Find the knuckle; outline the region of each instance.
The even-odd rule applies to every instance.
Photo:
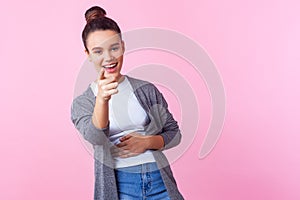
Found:
[[[103,92],[102,97],[106,98],[107,97],[110,95],[106,92]]]
[[[101,85],[103,85],[104,84],[104,80],[98,80],[98,84]]]

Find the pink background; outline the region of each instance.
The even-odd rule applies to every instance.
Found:
[[[159,27],[178,31],[192,38],[204,47],[216,64],[223,79],[227,97],[227,115],[221,138],[212,152],[204,159],[198,160],[199,150],[209,123],[211,108],[209,95],[202,80],[198,77],[191,75],[191,82],[198,99],[202,117],[198,132],[193,143],[180,159],[173,163],[172,167],[180,189],[187,199],[227,200],[254,199],[293,200],[300,199],[299,185],[300,175],[300,146],[299,123],[300,115],[299,68],[300,64],[298,55],[300,43],[299,12],[300,4],[295,0],[264,0],[242,1],[236,0],[220,1],[181,1],[183,2],[153,0],[149,1],[130,0],[124,1],[111,0],[99,1],[44,1],[31,0],[27,1],[2,1],[0,7],[1,41],[0,46],[1,66],[0,71],[1,105],[1,132],[0,199],[6,200],[29,199],[92,199],[94,179],[93,174],[93,159],[83,145],[70,120],[70,107],[77,75],[85,59],[81,37],[81,32],[85,23],[83,16],[86,9],[93,5],[102,5],[111,17],[119,23],[123,31],[144,27]],[[180,111],[170,95],[169,100],[176,118],[180,119]],[[133,53],[124,64],[124,74],[134,59]],[[186,71],[176,64],[176,58],[167,64],[176,66],[176,71]],[[160,58],[154,62],[161,62]],[[136,62],[142,64],[142,60]]]

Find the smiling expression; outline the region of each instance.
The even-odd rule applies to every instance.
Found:
[[[98,73],[103,66],[105,70],[104,76],[107,77],[114,76],[118,81],[122,76],[120,72],[122,67],[123,62],[124,44],[119,35],[119,34],[114,31],[110,30],[99,30],[92,32],[88,35],[87,40],[87,45],[88,51],[86,51],[89,60],[94,63],[94,64]]]

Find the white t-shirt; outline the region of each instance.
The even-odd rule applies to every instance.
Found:
[[[111,96],[111,98],[109,101],[109,111],[110,131],[109,138],[112,143],[117,144],[120,142],[119,139],[124,136],[130,133],[135,132],[145,135],[144,126],[147,120],[147,114],[138,101],[134,93],[131,85],[126,76],[125,75],[124,81],[120,82],[117,88],[118,89],[118,93]],[[151,150],[148,150],[143,153],[133,157],[123,158],[115,157],[115,167],[118,168],[132,166],[150,162],[155,162],[155,160]],[[98,91],[98,87],[96,82],[92,82],[90,86],[95,96],[97,96]]]

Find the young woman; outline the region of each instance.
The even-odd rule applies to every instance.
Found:
[[[91,83],[85,92],[73,100],[71,111],[71,119],[75,126],[87,141],[94,146],[95,175],[94,199],[109,200],[122,199],[137,200],[141,199],[158,200],[179,200],[183,198],[178,189],[167,159],[161,151],[173,147],[180,143],[181,135],[178,125],[169,111],[168,106],[161,92],[152,83],[121,74],[125,45],[122,39],[121,30],[115,21],[107,17],[104,9],[94,6],[86,11],[85,16],[87,23],[82,33],[83,42],[88,59],[93,62],[99,74],[98,79]]]

